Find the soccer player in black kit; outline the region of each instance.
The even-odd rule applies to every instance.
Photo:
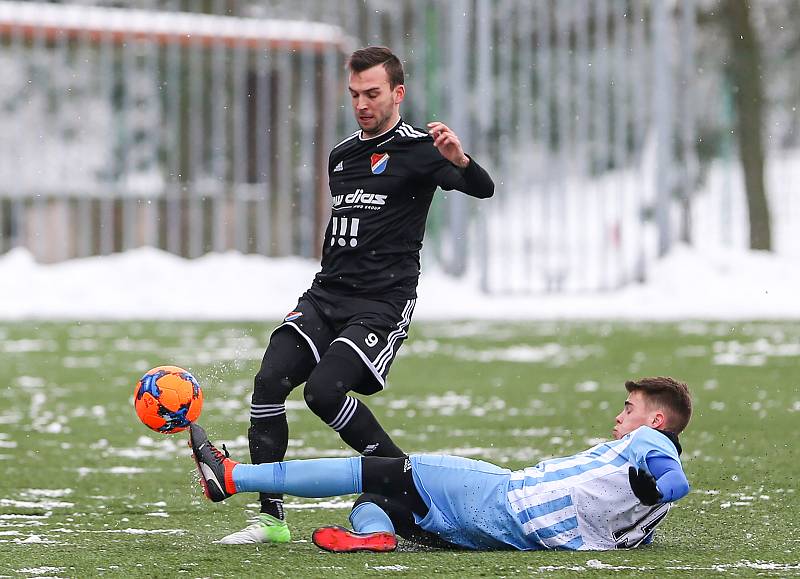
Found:
[[[325,233],[320,271],[295,307],[272,334],[259,371],[255,378],[248,435],[252,463],[283,461],[288,442],[285,400],[294,388],[305,382],[304,395],[307,406],[362,456],[399,457],[405,454],[382,428],[367,406],[348,392],[370,395],[382,390],[392,361],[406,336],[415,305],[421,250],[427,215],[437,187],[448,190],[456,189],[476,198],[491,198],[495,186],[486,171],[464,152],[456,134],[442,122],[429,122],[426,131],[403,122],[399,109],[405,95],[403,67],[398,58],[386,47],[369,47],[355,51],[348,60],[350,97],[359,130],[332,148],[327,169],[332,199],[332,214]],[[225,544],[290,542],[290,531],[284,519],[282,496],[261,494],[261,513],[255,523],[220,540]]]

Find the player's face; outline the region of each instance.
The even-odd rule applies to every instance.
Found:
[[[394,89],[390,88],[388,75],[383,65],[378,65],[359,73],[351,72],[349,79],[349,91],[356,120],[363,132],[363,136],[368,138],[379,135],[392,127],[399,119],[399,106],[404,96],[404,85],[398,85]]]
[[[630,392],[624,404],[623,410],[617,415],[612,433],[614,438],[618,439],[644,425],[646,425],[654,428],[658,428],[664,425],[664,416],[662,411],[652,407],[645,395],[642,391],[637,390]]]

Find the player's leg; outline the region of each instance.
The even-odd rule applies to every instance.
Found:
[[[283,460],[288,444],[288,427],[285,408],[285,401],[292,389],[305,381],[316,363],[316,356],[300,332],[294,327],[283,326],[277,329],[272,335],[254,382],[254,387],[251,403],[251,414],[248,435],[252,463],[268,463]],[[272,543],[290,542],[291,535],[284,516],[282,495],[274,493],[261,493],[260,498],[260,514],[254,522],[243,529],[223,537],[219,542],[223,544]]]
[[[238,463],[215,448],[200,425],[192,424],[190,428],[190,441],[204,492],[209,499],[218,502],[240,492],[266,492],[308,497],[327,497],[366,492],[356,504],[351,516],[354,532],[338,527],[327,527],[313,537],[315,542],[323,548],[336,551],[356,551],[360,550],[383,551],[392,550],[396,546],[395,531],[402,536],[419,543],[442,547],[453,547],[434,535],[423,530],[416,524],[414,514],[421,518],[427,514],[428,508],[415,485],[408,458],[357,457],[298,460],[252,465]]]
[[[282,493],[306,497],[326,497],[361,493],[365,481],[373,491],[396,492],[402,499],[390,501],[386,496],[384,503],[393,514],[404,536],[410,534],[405,531],[413,524],[412,507],[424,514],[426,507],[414,487],[413,480],[403,465],[409,463],[407,458],[362,457],[296,460],[255,465],[239,464],[213,446],[202,427],[194,423],[190,427],[190,442],[204,492],[209,499],[219,502],[239,492],[259,492]],[[319,547],[333,551],[391,551],[397,544],[391,517],[376,504],[380,495],[373,493],[364,494],[350,516],[356,532],[339,527],[325,527],[314,532],[313,540]]]
[[[389,501],[386,497],[370,494],[362,494],[356,502],[350,515],[351,529],[339,526],[326,526],[315,529],[312,535],[312,541],[319,547],[330,552],[351,552],[362,551],[379,552],[394,551],[397,546],[397,538],[393,521],[388,512],[377,504]]]
[[[415,543],[431,547],[452,549],[458,547],[443,540],[436,535],[423,530],[415,521],[414,513],[404,500],[373,493],[363,493],[356,501],[349,518],[352,530],[339,526],[327,526],[316,529],[312,536],[312,541],[320,548],[334,552],[354,552],[361,551],[382,552],[395,550],[397,543],[397,535]]]
[[[342,342],[334,341],[322,357],[309,377],[304,390],[304,397],[310,409],[339,434],[343,441],[361,454],[388,457],[401,457],[405,454],[394,442],[381,426],[371,411],[362,401],[348,395],[346,393],[373,379],[370,372],[356,352]]]
[[[364,457],[361,462],[362,468],[362,485],[365,491],[356,501],[350,516],[352,530],[337,526],[323,527],[315,531],[312,537],[315,544],[321,548],[336,552],[369,551],[392,551],[397,545],[396,535],[419,544],[442,548],[453,548],[453,545],[422,529],[416,522],[415,516],[422,520],[429,511],[414,482],[411,459],[407,458]]]
[[[338,458],[303,459],[260,464],[248,464],[238,463],[213,445],[202,427],[193,422],[190,427],[190,443],[205,493],[215,503],[240,492],[260,492],[288,494],[295,496],[320,498],[367,492],[391,495],[402,501],[412,510],[424,516],[427,509],[404,465],[410,463],[408,458],[360,457]]]
[[[398,536],[415,543],[430,547],[451,549],[458,547],[422,529],[416,522],[413,512],[403,500],[372,493],[363,493],[356,501],[349,518],[352,526],[352,530],[337,526],[328,526],[315,530],[311,540],[318,546],[329,551],[340,552],[365,551],[388,551],[396,548]]]
[[[365,492],[386,496],[397,501],[420,519],[420,529],[444,538],[450,543],[470,549],[508,548],[508,514],[505,489],[511,471],[486,462],[446,455],[418,455],[397,459],[386,459],[379,457],[364,457],[299,460],[268,464],[252,465],[239,464],[224,455],[209,442],[202,428],[193,423],[190,428],[192,448],[205,494],[213,501],[221,501],[238,492],[257,492],[282,493],[307,497],[326,497]],[[392,468],[378,469],[374,475],[370,474],[370,462],[388,460],[393,462]],[[414,470],[409,476],[407,467]]]
[[[248,435],[251,461],[255,464],[277,462],[283,460],[288,446],[288,423],[286,417],[285,401],[292,390],[297,386],[305,382],[316,364],[316,358],[301,335],[291,328],[280,328],[272,335],[259,370],[254,379],[254,387],[251,403],[250,425]],[[284,518],[282,499],[279,495],[269,495],[265,494],[260,497],[261,501],[261,512],[269,514],[280,519]]]
[[[337,432],[346,443],[365,456],[400,457],[405,454],[391,439],[365,404],[347,393],[351,390],[368,396],[382,390],[391,365],[407,333],[416,300],[393,303],[353,298],[341,304],[339,308],[339,318],[344,324],[306,384],[305,395],[309,407]]]
[[[237,493],[248,492],[283,494],[305,497],[329,497],[362,492],[361,457],[295,460],[258,464],[241,464],[229,458],[228,454],[219,450],[210,442],[204,429],[194,422],[190,427],[190,444],[204,491],[207,497],[215,502],[221,501]]]

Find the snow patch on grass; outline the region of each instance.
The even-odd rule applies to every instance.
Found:
[[[66,569],[63,567],[55,567],[44,566],[40,567],[25,568],[16,570],[17,573],[35,575],[44,575],[63,572]]]
[[[521,344],[498,348],[479,349],[443,343],[429,339],[427,340],[414,340],[398,353],[399,356],[423,357],[429,357],[433,355],[446,356],[465,361],[488,363],[500,361],[523,363],[548,363],[554,366],[561,366],[595,356],[600,356],[605,352],[600,346],[565,346],[555,342],[534,346],[527,344]]]
[[[26,497],[31,496],[37,497],[58,498],[70,495],[74,492],[73,489],[68,488],[64,489],[40,489],[37,488],[33,489],[28,489],[21,491],[21,495]]]
[[[126,466],[116,466],[105,469],[100,469],[84,467],[79,467],[77,470],[79,476],[84,477],[90,474],[103,473],[121,475],[141,474],[151,472],[157,472],[153,469],[146,469],[138,467]]]
[[[31,509],[41,509],[45,510],[59,508],[70,508],[74,506],[73,502],[43,500],[37,501],[33,500],[29,501],[23,501],[19,500],[2,498],[0,501],[0,507],[22,508]]]
[[[308,502],[288,502],[284,505],[286,509],[300,510],[313,509],[350,509],[353,504],[353,500],[333,499],[332,500],[328,500]]]

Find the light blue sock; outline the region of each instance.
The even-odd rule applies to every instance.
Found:
[[[390,532],[394,534],[395,530],[390,518],[376,503],[365,502],[356,506],[350,514],[349,519],[354,531],[358,533]]]
[[[233,469],[232,476],[237,492],[259,492],[288,494],[293,496],[317,498],[362,493],[361,457],[350,458],[330,458],[287,461],[254,465],[250,464],[237,464]]]

